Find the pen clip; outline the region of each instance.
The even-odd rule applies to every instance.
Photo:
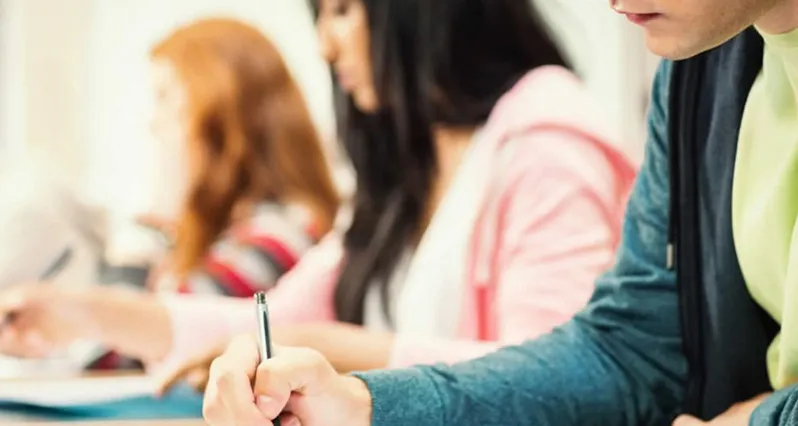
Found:
[[[39,277],[39,281],[46,281],[54,277],[64,269],[71,259],[73,255],[73,249],[70,247],[66,247],[45,270],[41,273]]]

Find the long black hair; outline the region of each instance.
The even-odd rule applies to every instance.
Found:
[[[376,284],[381,288],[384,314],[390,319],[388,287],[390,275],[407,246],[417,236],[436,170],[437,161],[433,141],[433,125],[477,126],[485,122],[498,99],[531,69],[545,65],[567,66],[564,57],[552,40],[528,0],[361,0],[367,11],[374,79],[380,110],[374,113],[362,113],[355,106],[351,97],[338,90],[337,109],[342,139],[356,173],[357,189],[354,198],[354,215],[344,241],[346,255],[334,296],[334,307],[338,320],[362,325],[364,320],[364,300],[371,285]]]

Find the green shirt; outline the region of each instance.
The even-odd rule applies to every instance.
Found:
[[[739,140],[733,187],[733,228],[735,245],[744,277],[751,295],[781,326],[781,332],[769,348],[767,360],[771,382],[775,389],[783,388],[798,381],[798,120],[798,119],[798,29],[788,33],[776,35],[761,33],[766,41],[763,68],[750,93],[745,108]]]

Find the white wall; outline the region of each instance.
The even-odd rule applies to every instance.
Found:
[[[49,171],[54,174],[59,173],[62,179],[81,180],[85,162],[86,119],[85,109],[78,107],[85,96],[87,80],[83,72],[86,61],[87,34],[83,30],[90,20],[89,0],[3,0],[3,65],[5,69],[0,84],[2,91],[2,139],[18,152],[43,152],[56,158]]]
[[[49,262],[53,251],[59,251],[67,239],[75,250],[75,256],[62,278],[76,282],[87,282],[87,277],[93,276],[93,254],[85,241],[80,240],[67,224],[74,225],[72,208],[68,208],[60,200],[82,200],[81,186],[86,177],[88,120],[87,110],[80,107],[85,101],[89,80],[84,71],[88,52],[87,27],[91,19],[90,0],[3,0],[0,4],[0,120],[0,141],[5,147],[0,165],[0,201],[2,220],[17,224],[16,228],[5,228],[6,242],[25,237],[27,244],[12,247],[26,257],[35,252],[43,256],[38,262]],[[41,269],[36,259],[25,258],[19,268],[31,279],[31,270]],[[15,258],[6,245],[0,248],[0,256],[7,260]],[[25,269],[24,262],[31,264]]]
[[[23,73],[20,59],[12,62],[11,58],[23,58],[23,33],[20,7],[21,3],[8,0],[0,0],[0,152],[7,156],[14,150],[20,149],[22,138],[20,125],[22,121],[21,114],[23,97],[21,93],[21,84]]]
[[[25,137],[24,132],[25,112],[27,104],[24,93],[25,73],[25,17],[24,2],[17,0],[0,0],[0,147],[6,157],[11,154],[16,154],[23,149]]]

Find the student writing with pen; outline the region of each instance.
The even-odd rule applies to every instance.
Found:
[[[331,226],[338,208],[338,197],[332,182],[324,153],[300,93],[275,47],[258,30],[237,21],[217,19],[196,22],[181,28],[159,43],[152,51],[153,85],[157,100],[153,128],[163,160],[155,169],[173,171],[162,176],[177,182],[164,182],[162,187],[178,187],[176,193],[161,193],[156,196],[175,200],[175,219],[164,218],[174,231],[174,245],[162,267],[151,276],[151,294],[141,294],[119,288],[22,284],[0,291],[0,316],[14,311],[14,321],[9,321],[0,335],[0,353],[23,356],[43,356],[78,339],[97,340],[115,351],[150,363],[163,358],[172,345],[171,322],[156,294],[206,294],[247,298],[259,290],[270,289]]]

